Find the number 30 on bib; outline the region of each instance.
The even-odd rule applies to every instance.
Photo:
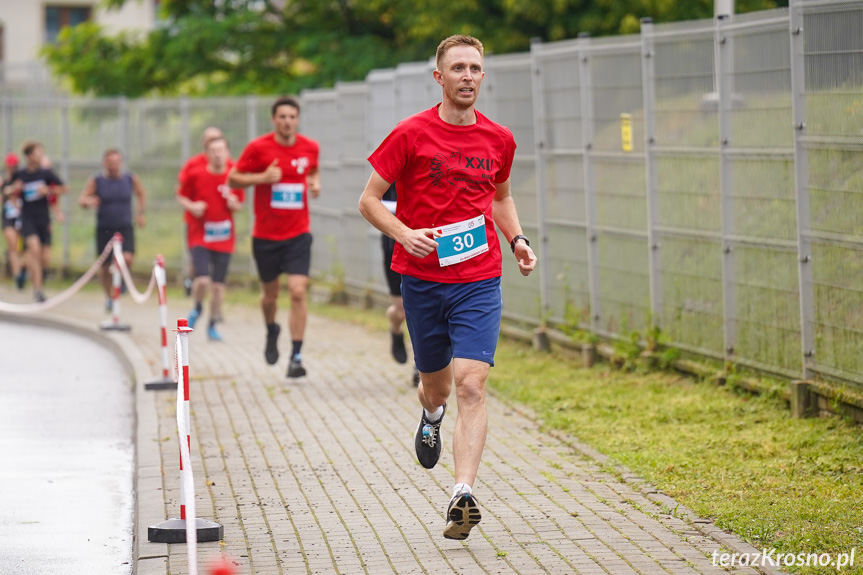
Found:
[[[437,252],[441,267],[457,264],[473,258],[490,250],[487,240],[484,214],[475,218],[448,225],[436,230],[442,235],[436,239],[438,243]]]

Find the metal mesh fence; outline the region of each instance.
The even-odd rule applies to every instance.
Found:
[[[512,173],[512,189],[524,228],[540,257],[538,272],[524,279],[506,257],[502,274],[505,317],[532,325],[577,327],[607,336],[628,338],[658,325],[668,343],[688,351],[795,377],[831,376],[863,388],[863,362],[858,351],[863,340],[863,227],[863,34],[863,3],[847,0],[792,0],[790,8],[703,21],[656,25],[644,21],[640,35],[533,44],[529,53],[489,57],[478,109],[513,131],[518,145]],[[201,131],[210,124],[222,128],[236,157],[248,140],[270,130],[270,98],[125,100],[53,99],[4,96],[0,101],[0,147],[17,152],[25,140],[39,139],[72,192],[60,202],[66,221],[55,223],[54,264],[82,268],[94,258],[94,215],[78,208],[75,201],[87,178],[100,169],[102,152],[110,146],[123,149],[128,167],[140,176],[150,197],[149,224],[138,232],[138,270],[146,270],[156,253],[164,253],[172,270],[184,271],[182,213],[174,197],[177,172],[185,159],[199,151]],[[313,273],[358,290],[385,293],[379,234],[357,213],[357,201],[371,170],[366,158],[400,120],[440,101],[432,60],[372,71],[365,80],[302,93],[301,130],[321,144],[322,194],[312,202]],[[251,207],[238,221],[239,241],[231,272],[247,277],[255,273],[247,241],[252,222]]]

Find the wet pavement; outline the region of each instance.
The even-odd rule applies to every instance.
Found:
[[[130,374],[114,354],[88,337],[51,328],[0,321],[0,452],[3,458],[0,467],[0,549],[0,574],[41,575],[50,573],[105,575],[132,574],[132,532],[134,455],[133,436],[134,407]]]

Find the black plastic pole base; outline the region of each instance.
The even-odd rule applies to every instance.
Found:
[[[176,518],[172,518],[153,526],[148,527],[148,541],[156,543],[186,543],[186,520]],[[198,542],[209,542],[218,541],[223,538],[223,526],[212,521],[200,518],[196,518],[196,524],[197,538]]]
[[[170,378],[159,377],[148,380],[144,382],[144,386],[145,390],[163,390],[172,389],[176,390],[177,386],[177,382]]]
[[[101,331],[122,331],[124,332],[131,331],[131,326],[128,324],[120,323],[116,323],[112,320],[108,320],[101,322],[99,326]]]

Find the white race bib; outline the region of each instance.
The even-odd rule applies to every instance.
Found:
[[[23,191],[23,198],[25,202],[30,202],[35,201],[40,199],[40,196],[38,194],[38,190],[44,186],[45,186],[45,182],[41,180],[29,182],[24,184],[22,189]]]
[[[445,226],[437,229],[441,236],[435,239],[438,243],[437,252],[441,267],[457,264],[473,258],[490,250],[487,241],[484,214],[478,217]]]
[[[225,240],[229,240],[231,236],[232,223],[231,219],[218,222],[204,222],[204,242],[207,243],[220,242]]]
[[[278,183],[272,185],[271,200],[270,206],[275,209],[292,210],[298,210],[302,209],[304,204],[303,199],[305,188],[305,184],[301,183]]]

